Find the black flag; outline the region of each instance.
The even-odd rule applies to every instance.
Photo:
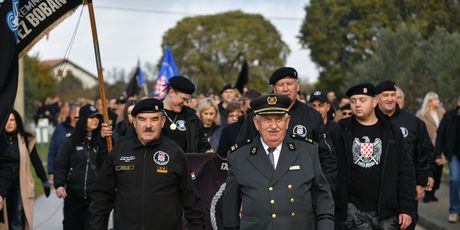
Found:
[[[18,28],[18,22],[17,18],[18,12],[18,6],[19,2],[16,0],[4,0],[0,5],[0,49],[1,53],[0,58],[0,121],[1,130],[0,133],[3,132],[6,122],[13,107],[16,95],[18,80],[18,61],[17,48],[16,44],[17,40],[16,36]]]
[[[125,91],[125,95],[127,98],[131,97],[135,95],[138,95],[140,88],[138,85],[138,81],[137,79],[140,69],[141,68],[136,68],[136,70],[130,80],[127,86]]]
[[[242,94],[244,94],[244,88],[247,86],[248,82],[249,73],[248,64],[246,60],[244,60],[243,63],[240,73],[235,84],[235,88]]]
[[[74,11],[77,7],[83,3],[83,0],[48,0],[44,1],[30,0],[3,0],[6,2],[13,2],[19,5],[15,12],[19,19],[19,23],[17,23],[17,33],[19,41],[18,46],[18,52],[20,57],[24,56],[30,48],[51,30],[55,27]]]

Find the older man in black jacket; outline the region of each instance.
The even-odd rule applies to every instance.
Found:
[[[172,140],[161,136],[161,131],[166,119],[163,113],[163,105],[161,101],[149,97],[137,103],[131,112],[133,116],[133,124],[136,130],[136,136],[124,139],[117,144],[105,161],[98,176],[96,186],[91,194],[92,200],[90,206],[91,217],[90,224],[90,229],[107,229],[107,225],[110,211],[115,207],[115,225],[117,229],[182,229],[182,214],[184,209],[184,217],[188,221],[189,229],[204,229],[204,212],[200,209],[201,205],[199,196],[192,182],[190,169],[185,155],[181,148]]]
[[[400,129],[385,120],[377,118],[374,109],[377,105],[375,94],[375,87],[371,84],[367,83],[354,86],[347,91],[347,96],[351,97],[351,107],[355,116],[339,121],[340,128],[332,131],[331,135],[336,151],[338,172],[337,177],[337,184],[335,196],[336,208],[335,216],[337,229],[406,229],[415,217],[415,194],[414,190],[415,184],[414,166],[408,153],[405,149]]]

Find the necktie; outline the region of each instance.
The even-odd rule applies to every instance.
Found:
[[[270,161],[274,168],[275,168],[274,154],[272,153],[277,149],[275,148],[269,148],[267,149],[268,153],[268,156]]]

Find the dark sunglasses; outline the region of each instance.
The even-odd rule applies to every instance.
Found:
[[[342,115],[346,116],[344,115],[350,115],[351,117],[352,113],[353,112],[342,112]]]

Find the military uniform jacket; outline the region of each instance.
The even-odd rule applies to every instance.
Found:
[[[228,156],[230,168],[227,178],[223,201],[224,215],[224,229],[271,229],[275,230],[291,229],[295,230],[300,229],[334,229],[334,204],[330,189],[323,173],[319,162],[317,145],[289,137],[286,137],[282,144],[280,156],[275,170],[269,160],[260,140],[259,135],[248,144],[242,146]],[[240,206],[243,206],[240,220]]]
[[[95,188],[91,194],[90,213],[90,229],[107,229],[107,225],[110,211],[115,207],[115,225],[117,229],[127,230],[132,229],[152,229],[177,230],[182,229],[182,210],[185,210],[185,217],[189,225],[189,229],[204,229],[204,220],[199,197],[191,180],[190,169],[185,155],[181,148],[171,140],[162,137],[158,140],[143,146],[136,136],[124,139],[117,144],[110,155],[106,159],[102,167]]]
[[[313,140],[318,143],[319,154],[319,158],[323,172],[331,188],[335,189],[335,183],[337,170],[335,152],[332,142],[329,135],[325,130],[324,123],[319,112],[308,105],[299,101],[296,101],[289,111],[290,119],[289,125],[287,133],[288,135],[292,134]],[[243,124],[237,138],[236,143],[240,143],[245,140],[254,138],[258,133],[253,122],[254,113],[252,111]]]

